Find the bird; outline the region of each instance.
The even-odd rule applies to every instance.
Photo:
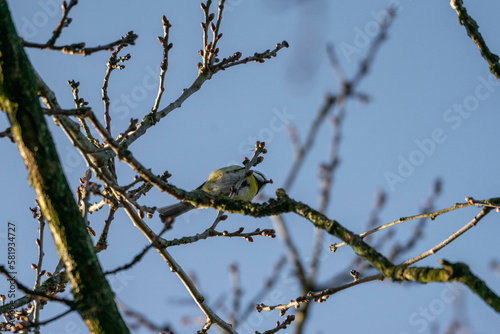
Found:
[[[233,199],[245,201],[251,201],[263,188],[268,183],[272,183],[272,180],[267,180],[265,176],[259,171],[253,170],[245,176],[245,167],[235,165],[231,165],[216,170],[211,173],[206,181],[196,189],[201,190],[213,195],[220,196],[230,196],[232,188],[244,177],[246,178],[241,185],[236,191]],[[195,208],[193,204],[181,201],[181,202],[171,205],[158,208],[159,216],[162,223],[170,222],[175,218]]]

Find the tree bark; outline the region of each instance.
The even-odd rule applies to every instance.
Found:
[[[0,108],[7,113],[14,139],[28,171],[30,184],[35,189],[42,213],[48,222],[60,257],[64,261],[74,297],[74,307],[79,313],[92,333],[129,333],[114,301],[114,294],[104,276],[94,252],[92,242],[62,169],[57,153],[37,96],[33,69],[23,49],[23,40],[17,36],[6,1],[0,0]]]

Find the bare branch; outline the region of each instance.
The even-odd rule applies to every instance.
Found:
[[[62,4],[63,14],[61,19],[54,31],[52,37],[47,41],[46,45],[50,47],[54,46],[55,42],[59,38],[63,28],[67,27],[72,21],[72,19],[67,17],[70,11],[78,2],[77,0],[70,0],[69,4],[65,1],[64,0]]]
[[[326,301],[328,297],[336,293],[351,287],[376,280],[383,280],[383,275],[379,274],[368,277],[356,280],[350,283],[341,286],[336,288],[332,288],[317,292],[310,292],[293,300],[286,304],[280,304],[271,306],[263,304],[258,304],[256,308],[258,312],[267,311],[280,310],[280,315],[284,315],[287,310],[293,307],[295,308],[299,308],[301,304],[309,303],[310,301],[314,301],[320,303]]]
[[[258,56],[248,57],[246,61],[236,61],[241,55],[241,53],[235,53],[236,57],[226,59],[226,62],[214,65],[213,69],[209,71],[199,71],[197,78],[194,81],[191,86],[183,90],[180,96],[166,107],[157,112],[154,120],[151,114],[143,118],[137,127],[136,130],[129,134],[126,140],[121,139],[120,143],[125,142],[127,147],[145,133],[148,129],[175,109],[180,108],[184,101],[200,89],[201,87],[206,81],[211,79],[212,75],[220,70],[222,70],[232,66],[252,61],[263,62],[264,59],[270,58],[276,56],[277,51],[282,48],[284,43],[288,46],[287,42],[283,42],[278,49],[260,54],[255,54]]]
[[[390,252],[389,259],[393,262],[397,256],[404,254],[413,248],[420,239],[422,239],[423,231],[429,220],[426,218],[421,218],[416,226],[414,227],[412,235],[406,242],[405,244],[396,243],[392,248]],[[441,184],[441,179],[436,179],[432,193],[426,201],[423,208],[421,210],[422,214],[428,213],[434,210],[434,205],[441,192],[442,185]]]
[[[288,325],[289,325],[295,320],[295,316],[293,315],[288,315],[282,323],[281,324],[278,320],[276,323],[276,327],[272,329],[266,331],[261,334],[273,334],[283,329],[286,329]],[[257,330],[255,333],[256,334],[260,334]]]
[[[96,252],[97,253],[107,248],[108,244],[107,242],[107,238],[109,230],[109,228],[113,219],[114,219],[114,215],[116,211],[116,209],[110,206],[107,219],[105,220],[103,229],[99,237],[98,241],[94,247]]]
[[[237,264],[234,263],[229,266],[230,279],[232,291],[232,296],[233,300],[232,304],[231,311],[229,318],[229,323],[232,323],[235,328],[237,327],[237,321],[239,320],[237,316],[238,315],[241,304],[242,291],[240,277],[238,268]]]
[[[301,284],[301,286],[307,286],[308,284],[305,269],[300,258],[297,248],[291,239],[290,234],[288,230],[287,225],[284,220],[284,216],[280,215],[276,215],[271,218],[277,231],[285,246],[289,260],[294,266],[294,273]]]
[[[102,99],[104,103],[104,116],[106,129],[111,135],[111,120],[109,112],[110,100],[107,91],[109,83],[109,79],[112,71],[115,69],[123,70],[126,66],[121,64],[131,58],[130,53],[122,57],[118,57],[118,53],[122,50],[121,49],[127,46],[127,44],[118,44],[115,49],[112,53],[108,61],[107,65],[107,69],[104,78],[103,85],[101,89],[102,93]]]
[[[457,12],[459,23],[464,26],[466,30],[468,35],[476,45],[480,51],[481,55],[486,61],[488,63],[490,72],[495,75],[498,80],[500,80],[500,69],[499,56],[491,52],[478,29],[479,27],[475,20],[468,14],[466,9],[463,5],[463,0],[451,0],[450,4],[453,9]]]
[[[38,260],[36,266],[36,275],[34,287],[34,290],[38,289],[40,286],[42,276],[45,274],[45,270],[42,270],[43,261],[44,253],[43,249],[44,243],[44,234],[45,220],[42,214],[38,201],[36,201],[38,209],[37,219],[39,224],[38,232],[39,236],[36,240],[38,251]],[[33,317],[32,320],[35,324],[39,319],[39,313],[42,306],[42,302],[40,298],[34,298],[34,310],[32,313]],[[39,330],[39,326],[35,326],[35,331]]]
[[[118,302],[118,306],[121,311],[127,316],[129,320],[131,319],[135,320],[138,324],[143,326],[146,328],[156,332],[163,333],[174,333],[170,325],[162,325],[162,326],[154,324],[153,322],[149,320],[143,315],[131,309],[121,302]]]
[[[457,203],[450,207],[432,212],[419,214],[413,216],[403,217],[395,221],[385,224],[366,232],[359,234],[359,237],[363,238],[369,235],[389,227],[408,221],[416,219],[427,218],[433,220],[440,215],[444,214],[448,212],[452,211],[466,207],[480,205],[487,207],[494,208],[500,205],[500,198],[494,198],[478,202],[474,201],[463,203]],[[342,243],[336,244],[331,245],[329,249],[332,251],[336,251],[340,247],[346,245],[343,241]]]
[[[429,256],[434,254],[453,241],[474,226],[493,209],[489,207],[483,207],[483,209],[468,223],[460,229],[452,234],[452,235],[431,249],[417,256],[402,263],[402,265],[410,265],[415,263]]]
[[[168,247],[175,246],[184,245],[192,243],[212,237],[226,237],[231,238],[238,237],[243,238],[249,242],[253,242],[253,237],[258,236],[266,236],[271,238],[275,238],[276,234],[274,230],[270,229],[262,229],[258,228],[251,232],[243,233],[244,228],[240,227],[239,229],[234,232],[230,232],[226,231],[220,232],[215,230],[210,227],[203,232],[199,234],[192,236],[186,236],[179,239],[166,240],[164,247]]]
[[[45,115],[52,116],[77,116],[82,117],[86,116],[91,109],[88,107],[81,107],[83,108],[73,109],[48,109],[44,108],[42,109]]]
[[[24,46],[29,47],[48,50],[60,51],[67,54],[88,56],[89,55],[96,52],[105,50],[106,51],[112,51],[117,45],[126,44],[134,45],[138,35],[134,34],[133,31],[129,31],[125,37],[121,37],[119,40],[103,45],[92,47],[85,47],[85,43],[75,43],[67,45],[61,46],[49,45],[46,43],[44,44],[28,42],[24,41]]]
[[[244,310],[239,318],[240,322],[249,317],[251,313],[255,310],[255,305],[260,301],[265,298],[266,294],[270,291],[272,287],[278,283],[281,272],[285,265],[287,261],[285,256],[281,256],[274,266],[272,272],[264,282],[263,287],[255,295],[248,304],[247,308]]]
[[[165,75],[168,68],[168,52],[172,47],[174,45],[168,43],[169,35],[169,30],[171,26],[170,22],[167,19],[165,15],[162,18],[164,33],[163,37],[158,37],[159,42],[162,44],[163,50],[163,57],[162,61],[160,65],[160,73],[159,78],[160,76],[159,88],[157,96],[153,107],[151,111],[153,115],[153,120],[156,120],[156,113],[159,107],[162,95],[165,89],[164,86]]]

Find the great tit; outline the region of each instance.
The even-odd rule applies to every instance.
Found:
[[[231,188],[244,176],[245,171],[245,167],[235,165],[231,165],[213,171],[205,182],[197,188],[216,196],[229,196],[231,192]],[[257,171],[253,170],[251,175],[247,176],[235,194],[233,199],[245,201],[251,201],[266,184],[273,182],[266,179],[264,175]],[[185,202],[178,202],[180,203],[158,208],[159,216],[162,222],[165,223],[170,220],[195,208],[191,203]]]

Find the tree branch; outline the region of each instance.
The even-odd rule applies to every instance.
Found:
[[[76,309],[92,332],[129,333],[113,300],[114,296],[100,268],[89,236],[62,169],[53,140],[40,107],[35,84],[36,80],[32,67],[24,51],[22,42],[15,30],[6,1],[0,0],[0,62],[2,63],[0,77],[0,108],[7,113],[15,141],[28,171],[31,186],[35,189],[40,207],[49,224],[60,257],[64,260],[71,284]]]
[[[125,37],[121,37],[120,39],[110,43],[104,45],[100,45],[93,47],[85,47],[85,42],[71,44],[62,46],[57,46],[46,43],[45,44],[29,42],[24,41],[24,46],[28,47],[37,48],[43,50],[49,50],[60,51],[67,54],[88,56],[89,55],[96,52],[105,50],[106,51],[111,51],[114,47],[118,45],[127,44],[134,45],[138,35],[134,34],[133,31],[129,31]]]
[[[479,49],[481,55],[486,61],[488,63],[490,72],[495,75],[498,80],[500,80],[500,69],[499,56],[491,52],[479,31],[479,27],[476,21],[468,14],[466,9],[463,5],[463,0],[451,0],[450,4],[453,9],[457,12],[459,23],[464,26],[466,30],[468,35],[476,45]]]

